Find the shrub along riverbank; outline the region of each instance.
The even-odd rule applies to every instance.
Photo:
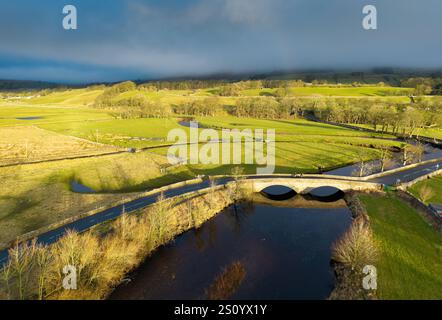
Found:
[[[186,200],[166,200],[159,198],[157,204],[141,211],[136,214],[124,214],[116,220],[107,226],[102,226],[81,234],[70,231],[55,244],[48,246],[38,245],[34,242],[30,244],[23,244],[11,249],[9,263],[0,271],[0,298],[5,299],[104,299],[122,280],[127,273],[135,268],[151,254],[156,248],[169,242],[178,235],[193,228],[197,228],[216,214],[239,198],[243,197],[244,190],[234,184],[224,188],[218,188],[212,187],[206,194]],[[63,272],[63,268],[68,265],[75,266],[77,273],[77,290],[64,290],[63,285],[63,280],[66,276]]]
[[[371,194],[365,194],[347,195],[347,203],[355,218],[351,227],[333,247],[332,256],[337,277],[337,284],[329,299],[442,299],[442,277],[439,271],[442,267],[441,253],[442,243],[442,237],[440,233],[419,215],[417,211],[404,202],[395,193]],[[377,291],[363,290],[363,278],[368,276],[362,272],[365,265],[372,265],[376,267],[377,281]]]
[[[375,264],[378,276],[378,287],[377,294],[380,299],[442,299],[442,258],[442,235],[434,228],[414,209],[394,194],[388,193],[382,196],[370,194],[364,194],[359,196],[368,213],[375,243],[379,251],[379,257]]]
[[[376,299],[376,290],[365,290],[362,285],[363,279],[366,275],[363,271],[365,266],[376,264],[378,253],[373,237],[369,217],[365,208],[355,193],[346,194],[345,200],[352,213],[354,219],[349,229],[332,247],[332,263],[334,267],[337,280],[336,285],[329,298],[332,300]]]

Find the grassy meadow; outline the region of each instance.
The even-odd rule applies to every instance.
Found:
[[[0,177],[2,184],[0,191],[0,243],[6,243],[12,240],[17,236],[93,209],[116,202],[136,190],[144,190],[169,184],[181,180],[189,179],[193,176],[186,170],[177,169],[173,175],[165,175],[160,172],[160,168],[164,163],[164,157],[146,153],[131,154],[125,153],[124,154],[32,164],[0,168]],[[97,193],[83,194],[75,193],[70,190],[70,182],[74,180],[80,182],[97,191]]]
[[[171,129],[181,128],[188,133],[189,129],[179,124],[180,117],[158,118],[118,119],[108,110],[94,108],[95,99],[104,92],[103,88],[57,90],[47,94],[32,93],[25,95],[14,94],[0,100],[0,164],[18,164],[35,161],[92,156],[91,158],[63,160],[0,168],[0,174],[3,184],[0,194],[0,242],[6,243],[19,235],[107,203],[121,199],[122,193],[137,192],[192,178],[199,174],[227,174],[231,172],[233,165],[182,165],[162,171],[168,164],[166,157],[168,144],[167,135]],[[362,132],[300,119],[280,120],[267,120],[235,117],[227,114],[221,114],[215,117],[195,117],[201,126],[216,129],[219,133],[221,128],[240,129],[276,129],[276,172],[284,173],[317,172],[320,166],[324,170],[378,157],[380,146],[400,146],[395,142],[378,138],[391,136]],[[386,87],[367,86],[363,87],[307,87],[290,89],[298,96],[332,95],[361,97],[370,96],[385,99],[395,99],[406,93],[401,89]],[[214,95],[216,88],[193,90],[167,90],[151,91],[138,89],[126,91],[112,98],[117,101],[142,94],[152,101],[167,105],[202,99]],[[223,105],[234,105],[242,96],[271,94],[274,89],[261,89],[255,92],[249,91],[242,92],[240,97],[219,97]],[[71,191],[69,185],[73,179],[96,191],[92,194],[78,194]],[[102,155],[109,152],[123,151],[127,148],[152,148],[147,151],[132,154]],[[245,165],[245,173],[256,173],[256,164]]]
[[[377,294],[380,299],[442,299],[442,258],[442,235],[425,222],[423,218],[414,210],[394,195],[390,194],[386,196],[366,195],[361,195],[360,198],[366,207],[369,214],[375,240],[380,252],[376,265],[378,277],[378,287]]]
[[[80,139],[63,135],[34,126],[14,126],[6,127],[0,127],[0,165],[8,165],[65,158],[72,157],[89,156],[115,152],[121,150],[121,148],[94,143],[88,140]]]

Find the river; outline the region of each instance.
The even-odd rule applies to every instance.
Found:
[[[344,233],[351,223],[351,214],[343,200],[325,203],[309,200],[298,195],[291,199],[284,201],[272,201],[261,196],[252,203],[244,203],[229,207],[207,222],[200,229],[189,231],[177,237],[175,241],[160,248],[129,276],[130,281],[118,286],[109,299],[295,299],[327,299],[334,286],[334,273],[330,264],[332,244]]]

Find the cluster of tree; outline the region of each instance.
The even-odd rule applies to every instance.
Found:
[[[201,100],[189,101],[174,105],[172,108],[174,114],[181,115],[204,116],[213,116],[224,113],[229,113],[238,117],[249,117],[265,119],[286,119],[291,117],[302,116],[304,111],[296,98],[289,98],[289,97],[278,99],[271,97],[251,97],[238,99],[236,106],[223,106],[217,97],[209,97]]]
[[[142,89],[150,91],[167,90],[196,90],[200,89],[211,88],[221,86],[226,84],[228,82],[225,80],[186,80],[184,81],[154,81],[143,83],[139,85],[139,89]]]
[[[293,118],[299,116],[303,117],[310,114],[320,120],[345,124],[361,124],[369,125],[376,130],[411,136],[418,134],[421,128],[442,125],[442,98],[424,99],[417,99],[415,103],[406,103],[386,104],[382,100],[370,99],[321,98],[313,99],[290,97],[251,97],[238,99],[236,106],[229,110],[231,114],[240,117],[247,117],[273,119],[280,119]]]
[[[271,96],[239,98],[236,105],[227,111],[238,117],[249,117],[275,119],[293,117],[299,115],[312,114],[320,120],[339,123],[371,125],[375,130],[380,127],[382,131],[410,135],[418,134],[419,128],[441,125],[442,98],[436,98],[428,99],[417,97],[410,103],[393,103],[385,104],[385,100],[362,98],[358,99],[334,98],[320,98],[312,99],[290,97],[289,88],[294,85],[294,81],[274,80],[250,80],[225,84],[218,88],[218,94],[222,96],[240,96],[242,90],[277,86],[277,89],[272,91]],[[211,97],[189,101],[175,105],[172,109],[156,101],[151,101],[143,94],[121,99],[119,94],[140,88],[134,83],[129,81],[107,87],[101,95],[95,100],[95,106],[113,110],[116,116],[124,118],[155,117],[165,117],[170,115],[172,111],[178,115],[213,116],[223,111],[223,107],[217,97]],[[411,78],[403,82],[403,86],[435,85],[436,80],[428,78]],[[190,81],[181,83],[195,86],[214,85],[214,81]],[[295,83],[300,86],[305,84],[302,82]],[[181,82],[172,82],[177,85]]]
[[[220,96],[239,96],[241,95],[241,91],[242,89],[235,83],[236,84],[231,84],[222,86],[217,89],[216,93]]]
[[[95,107],[107,108],[110,107],[119,106],[119,102],[115,98],[120,94],[128,91],[135,90],[137,86],[134,82],[128,81],[126,82],[119,83],[105,89],[103,93],[97,97],[94,103]]]
[[[277,88],[296,87],[302,87],[306,86],[306,83],[301,80],[263,80],[262,83],[262,88]]]
[[[223,109],[218,97],[209,97],[202,100],[187,101],[173,106],[172,109],[175,114],[181,115],[204,116],[214,116],[221,113]]]
[[[285,119],[296,116],[298,109],[298,105],[295,99],[291,98],[287,98],[278,100],[272,97],[252,97],[238,100],[236,107],[233,110],[233,115],[240,117],[248,117],[264,119]]]
[[[318,119],[331,122],[353,124],[362,124],[371,125],[376,131],[380,126],[382,132],[388,132],[399,133],[410,136],[419,133],[418,130],[425,127],[436,126],[442,124],[442,99],[423,100],[423,99],[411,104],[385,104],[375,100],[359,99],[350,103],[347,99],[322,99],[314,102],[309,106],[303,105],[301,107],[312,112]]]
[[[121,99],[114,99],[118,94],[122,90],[130,91],[131,85],[125,85],[125,86],[117,88],[112,87],[105,90],[105,92],[96,99],[95,106],[101,108],[105,108],[112,111],[113,115],[118,118],[161,118],[169,116],[171,112],[170,107],[162,104],[161,101],[150,101],[145,95],[141,94]]]
[[[119,118],[163,118],[167,117],[171,114],[171,110],[169,106],[162,104],[161,101],[151,101],[141,94],[125,99],[119,100],[118,104],[114,110],[113,114]]]
[[[401,87],[414,88],[415,90],[414,95],[442,95],[442,78],[419,77],[414,77],[401,81]]]
[[[240,96],[243,90],[258,89],[276,89],[272,95],[276,97],[281,97],[289,95],[289,89],[292,87],[303,87],[307,85],[301,80],[290,81],[284,80],[251,80],[247,81],[242,81],[234,83],[224,85],[216,89],[216,93],[220,96]]]
[[[264,119],[281,119],[294,118],[298,116],[314,115],[318,120],[346,124],[366,124],[377,130],[411,136],[419,133],[420,128],[442,125],[442,98],[424,99],[418,99],[416,103],[409,103],[385,104],[382,100],[368,99],[324,98],[313,99],[290,97],[249,97],[238,99],[236,105],[224,109],[217,98],[207,98],[203,100],[197,100],[176,105],[173,108],[173,113],[183,115],[212,116],[224,111],[238,117],[250,117]]]
[[[139,84],[137,89],[150,91],[167,90],[193,90],[213,88],[218,88],[219,95],[224,96],[237,96],[241,90],[271,88],[298,87],[302,87],[306,85],[304,81],[298,80],[245,80],[233,82],[234,81],[220,80],[188,80],[184,81],[153,81]]]

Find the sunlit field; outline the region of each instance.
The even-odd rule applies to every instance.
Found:
[[[442,267],[441,253],[442,243],[442,236],[424,221],[422,217],[412,208],[393,195],[384,197],[363,195],[361,199],[366,206],[369,214],[374,236],[380,250],[380,256],[376,266],[378,271],[378,290],[379,298],[384,299],[442,299],[442,275],[439,271]]]
[[[119,199],[126,193],[143,191],[191,178],[201,174],[229,174],[235,165],[183,165],[171,167],[166,158],[168,147],[174,141],[167,141],[167,136],[171,129],[181,129],[188,133],[189,128],[179,125],[181,117],[175,116],[164,118],[116,119],[111,111],[93,108],[93,103],[100,90],[75,89],[51,93],[46,96],[4,100],[0,110],[0,142],[3,164],[16,164],[47,160],[77,158],[84,156],[95,156],[84,159],[60,160],[53,162],[23,165],[0,169],[3,186],[0,197],[1,219],[0,223],[1,235],[0,242],[6,243],[21,234]],[[363,159],[372,159],[378,156],[380,146],[400,146],[397,142],[377,138],[391,136],[362,132],[300,119],[274,120],[243,118],[226,115],[221,115],[214,117],[193,117],[204,128],[213,128],[220,133],[222,128],[231,129],[276,129],[276,165],[275,172],[286,173],[315,172],[354,163]],[[97,193],[91,194],[76,194],[69,189],[71,181],[80,182]],[[169,90],[153,94],[166,96],[174,99],[179,96],[189,100],[188,91]],[[256,164],[245,165],[245,173],[256,173]],[[136,153],[125,152],[130,148],[152,148],[147,151]],[[124,152],[116,155],[102,155],[110,152]],[[204,94],[200,90],[197,95]]]

